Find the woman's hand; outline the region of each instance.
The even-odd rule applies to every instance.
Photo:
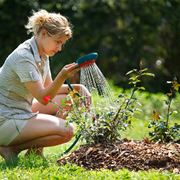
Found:
[[[85,97],[85,103],[86,107],[90,108],[88,107],[90,107],[92,102],[91,99],[91,93],[89,91],[84,85],[80,84],[79,87],[79,91],[80,91],[82,96]]]
[[[65,80],[71,77],[77,72],[81,69],[80,68],[78,64],[76,63],[73,63],[66,65],[63,67],[59,73],[60,76]]]

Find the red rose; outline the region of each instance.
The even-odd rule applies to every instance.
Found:
[[[46,96],[42,99],[47,103],[51,100],[51,99],[50,95]]]

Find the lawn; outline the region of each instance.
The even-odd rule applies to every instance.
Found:
[[[43,160],[36,156],[32,154],[31,156],[24,158],[24,151],[20,155],[19,163],[15,166],[7,166],[0,156],[0,179],[10,179],[14,180],[18,179],[38,179],[36,180],[45,179],[50,179],[55,180],[61,179],[65,180],[66,179],[89,180],[93,179],[97,180],[104,179],[110,180],[117,179],[124,179],[129,180],[127,179],[138,180],[170,180],[168,179],[175,180],[180,179],[180,175],[176,174],[166,171],[161,172],[156,170],[144,171],[137,171],[139,172],[130,171],[126,169],[122,169],[118,171],[103,170],[97,171],[91,170],[87,170],[81,167],[74,165],[68,164],[64,166],[60,166],[55,162],[60,156],[63,151],[68,147],[71,142],[67,143],[67,144],[59,146],[49,148],[45,148],[45,154],[46,160]],[[140,95],[141,99],[141,103],[143,104],[142,109],[143,113],[136,115],[136,118],[133,119],[131,128],[122,134],[122,138],[135,139],[140,140],[144,138],[144,137],[148,137],[148,123],[151,118],[150,111],[154,108],[159,108],[159,112],[163,112],[163,108],[162,104],[164,99],[164,95],[160,94],[152,95],[145,93],[143,93]],[[178,124],[180,119],[179,114],[177,114],[173,117]],[[173,108],[179,107],[179,105],[176,101],[179,101],[179,96],[174,103]],[[79,147],[80,143],[73,149],[74,150]]]

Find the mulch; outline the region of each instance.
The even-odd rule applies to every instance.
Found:
[[[69,163],[76,164],[89,170],[96,170],[103,169],[118,170],[124,168],[135,171],[141,170],[145,170],[156,169],[163,171],[163,170],[167,170],[176,173],[180,173],[180,143],[153,143],[146,140],[140,141],[134,141],[125,139],[125,140],[113,143],[100,144],[90,145],[83,145],[77,150],[66,156],[62,158],[58,159],[57,164],[62,165]]]

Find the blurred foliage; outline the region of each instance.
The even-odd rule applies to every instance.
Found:
[[[97,64],[100,68],[106,77],[113,79],[114,83],[123,87],[127,88],[127,78],[125,75],[126,72],[134,68],[139,69],[147,68],[156,75],[155,79],[145,79],[142,84],[150,91],[166,91],[168,87],[164,86],[166,81],[172,79],[175,75],[179,80],[180,76],[180,60],[179,62],[180,52],[180,4],[180,0],[140,0],[136,1],[132,0],[75,0],[56,0],[52,1],[48,0],[28,0],[24,1],[16,0],[0,0],[0,49],[1,65],[10,52],[21,42],[28,38],[24,26],[27,22],[28,18],[34,10],[41,8],[51,11],[59,12],[68,17],[73,26],[74,37],[67,43],[64,51],[55,56],[51,62],[54,76],[64,64],[75,61],[78,57],[87,53],[95,51],[99,53]]]

